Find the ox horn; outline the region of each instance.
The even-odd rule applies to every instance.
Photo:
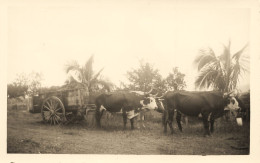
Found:
[[[158,95],[158,91],[155,95],[151,94],[150,95],[151,97],[158,98],[156,96]]]
[[[161,94],[163,95],[159,97],[155,97],[156,99],[160,99],[163,98],[164,94]]]
[[[224,93],[225,98],[226,97],[231,95],[230,94],[234,93],[234,90],[227,93]]]
[[[154,97],[157,99],[163,99],[164,95],[167,95],[165,94],[169,91],[167,91],[163,93],[162,94],[160,97]]]
[[[145,95],[150,94],[153,90],[153,86],[150,91],[144,93]]]
[[[229,95],[233,94],[235,91],[233,91],[235,90],[231,91],[227,94]]]

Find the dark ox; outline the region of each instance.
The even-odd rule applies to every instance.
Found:
[[[225,110],[239,110],[239,105],[237,100],[229,94],[223,95],[222,93],[213,91],[198,92],[194,91],[195,92],[185,91],[170,91],[163,95],[159,100],[163,100],[164,111],[163,116],[164,132],[167,133],[167,123],[171,129],[171,133],[174,133],[172,124],[174,112],[175,108],[177,110],[177,114],[176,118],[179,130],[182,131],[182,127],[180,122],[181,118],[181,114],[189,116],[196,116],[196,117],[200,116],[203,121],[205,132],[205,136],[211,135],[209,134],[214,131],[214,123],[215,119],[220,117],[224,115]]]
[[[149,97],[146,93],[140,92],[129,92],[123,91],[121,92],[115,92],[107,94],[107,93],[102,94],[97,97],[95,101],[96,107],[97,107],[96,112],[96,118],[97,126],[101,128],[101,124],[100,122],[104,109],[111,113],[122,112],[123,116],[124,128],[126,128],[127,118],[127,113],[131,113],[132,114],[135,112],[139,112],[146,109],[152,110],[153,109],[157,109],[156,101],[154,97]],[[134,129],[134,118],[137,114],[129,118],[131,123],[131,129]]]

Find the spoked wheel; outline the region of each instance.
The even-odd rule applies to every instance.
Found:
[[[65,121],[66,121],[65,113],[65,109],[63,104],[61,100],[58,98],[54,96],[48,98],[43,102],[41,110],[42,117],[44,122],[51,123],[49,124],[54,125],[59,124]]]

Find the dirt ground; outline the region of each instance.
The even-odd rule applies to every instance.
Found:
[[[137,128],[134,130],[130,130],[130,123],[128,122],[126,130],[123,130],[122,116],[109,118],[105,116],[102,117],[102,129],[97,129],[85,121],[76,124],[60,125],[53,126],[43,123],[40,114],[31,114],[25,109],[8,109],[7,114],[7,153],[31,153],[38,154],[42,153],[63,154],[123,154],[146,155],[233,155],[245,155],[249,154],[249,144],[250,140],[249,131],[249,124],[245,123],[242,127],[237,126],[233,123],[224,122],[219,120],[215,125],[216,130],[211,137],[203,137],[203,130],[202,123],[194,123],[190,122],[188,126],[183,125],[184,130],[181,134],[176,127],[176,123],[174,123],[175,131],[174,135],[164,134],[159,113],[157,117],[155,117],[146,123],[146,128],[138,128],[138,123],[136,124]]]

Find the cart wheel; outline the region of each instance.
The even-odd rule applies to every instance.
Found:
[[[60,124],[62,122],[66,121],[65,113],[65,109],[63,104],[61,100],[58,98],[54,96],[53,96],[51,97],[50,97],[45,100],[44,101],[41,110],[42,117],[44,122],[46,122],[54,125],[56,124]]]

